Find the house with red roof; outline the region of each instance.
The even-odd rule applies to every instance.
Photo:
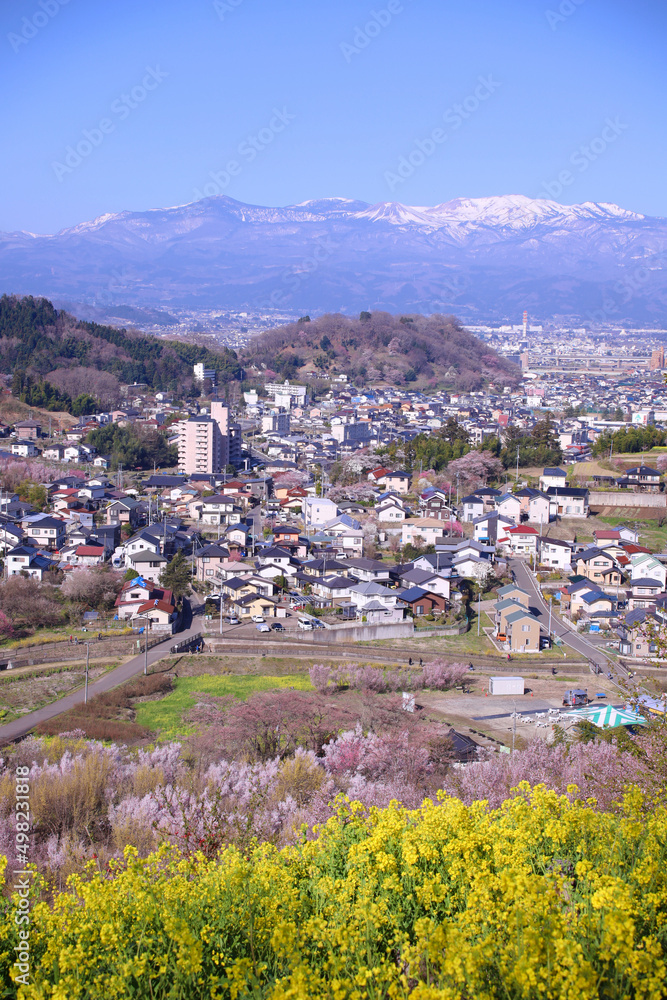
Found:
[[[139,576],[125,583],[115,602],[116,614],[119,619],[128,619],[133,617],[140,607],[148,602],[161,601],[175,609],[175,600],[171,590],[158,587],[150,581]]]
[[[163,631],[174,632],[178,614],[174,606],[165,600],[158,598],[142,602],[131,617],[145,625],[152,631]]]
[[[105,548],[101,545],[79,545],[71,555],[68,560],[72,565],[81,566],[93,566],[102,565],[105,560]]]
[[[537,548],[539,535],[537,530],[532,527],[523,525],[508,527],[499,527],[497,544],[514,555],[519,555],[528,556],[535,555]]]

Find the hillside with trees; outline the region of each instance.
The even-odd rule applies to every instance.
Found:
[[[362,312],[357,319],[329,313],[311,321],[308,317],[260,335],[252,340],[241,356],[244,363],[289,378],[301,378],[310,370],[331,378],[343,373],[358,386],[383,384],[429,390],[440,388],[462,391],[476,390],[486,385],[518,385],[521,373],[518,367],[500,356],[482,341],[465,330],[454,317],[438,315],[394,316],[385,312]]]
[[[110,408],[119,402],[121,384],[145,383],[149,388],[186,394],[192,390],[192,364],[199,362],[216,371],[218,383],[224,383],[241,377],[241,368],[235,352],[228,349],[216,351],[175,340],[164,340],[131,331],[78,320],[64,311],[55,309],[49,300],[4,295],[0,299],[0,371],[13,374],[12,391],[15,397],[30,405],[81,415],[102,407]]]

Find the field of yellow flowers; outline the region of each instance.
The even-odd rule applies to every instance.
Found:
[[[282,849],[263,844],[244,851],[227,847],[216,859],[182,855],[166,846],[142,861],[131,847],[104,872],[90,865],[86,875],[71,877],[68,891],[32,905],[30,985],[9,985],[1,996],[61,1000],[203,998],[359,998],[410,997],[421,1000],[642,998],[664,1000],[667,980],[667,814],[662,806],[647,802],[639,790],[629,790],[619,810],[602,812],[593,803],[524,784],[497,810],[447,797],[409,812],[396,804],[379,811],[340,799],[337,813],[313,838]],[[17,900],[6,893],[0,935],[0,982],[10,984],[17,936],[13,915]],[[35,894],[43,893],[36,876]]]

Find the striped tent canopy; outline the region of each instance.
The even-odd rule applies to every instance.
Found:
[[[620,708],[615,708],[611,705],[593,705],[572,710],[563,714],[579,720],[586,720],[601,728],[614,728],[619,726],[638,725],[646,725],[646,718],[638,713]]]

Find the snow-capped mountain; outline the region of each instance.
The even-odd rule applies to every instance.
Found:
[[[276,309],[293,313],[371,309],[454,312],[466,319],[515,317],[526,307],[533,317],[567,316],[610,322],[665,322],[667,310],[667,221],[630,212],[611,204],[589,202],[571,206],[517,195],[455,200],[430,207],[384,202],[373,205],[344,198],[324,198],[282,208],[247,205],[222,195],[175,207],[104,215],[49,236],[20,232],[0,234],[0,290],[106,306],[117,304],[171,307],[233,308],[255,312]]]

